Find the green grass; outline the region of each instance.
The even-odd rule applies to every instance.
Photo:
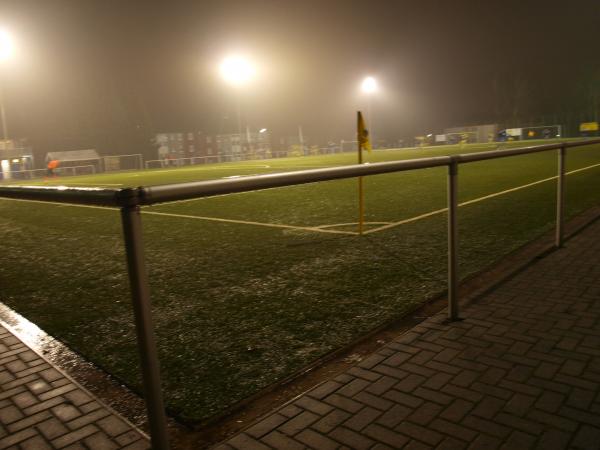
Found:
[[[430,296],[445,290],[446,215],[441,214],[362,237],[310,231],[144,214],[144,233],[166,398],[170,409],[186,420],[203,420],[379,325],[400,316]],[[139,390],[139,372],[118,211],[6,200],[0,202],[0,228],[3,257],[0,266],[1,300],[117,377]],[[306,227],[356,222],[356,180],[343,180],[153,206],[143,211],[219,218]],[[553,227],[555,183],[548,182],[459,208],[461,276],[475,272]],[[367,221],[395,222],[445,207],[446,168],[435,168],[366,178]],[[50,184],[139,186],[355,163],[355,156],[346,154],[111,174],[53,180]],[[553,176],[556,171],[556,152],[536,154],[460,166],[459,201],[469,200]],[[571,216],[600,202],[600,166],[567,177],[567,214]],[[490,145],[376,152],[367,157],[372,161],[393,160],[490,149]],[[600,146],[569,150],[568,171],[600,163]],[[352,231],[355,226],[339,226],[333,229]]]

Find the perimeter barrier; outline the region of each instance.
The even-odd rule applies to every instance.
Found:
[[[165,411],[162,394],[159,365],[151,312],[149,282],[144,256],[140,207],[159,203],[303,184],[444,166],[448,167],[447,188],[448,231],[447,235],[448,281],[448,320],[459,320],[458,275],[458,234],[457,225],[459,165],[474,162],[554,150],[558,150],[558,160],[556,201],[555,247],[563,246],[565,167],[567,149],[571,148],[600,143],[600,139],[586,140],[466,154],[347,166],[250,176],[242,178],[224,179],[124,189],[78,188],[59,186],[0,186],[0,197],[52,202],[115,207],[120,208],[138,346],[141,362],[144,395],[148,416],[152,447],[156,450],[165,450],[169,448]]]

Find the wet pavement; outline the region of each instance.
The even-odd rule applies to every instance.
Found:
[[[27,345],[5,324],[0,321],[0,449],[128,449],[133,450],[150,448],[147,436],[107,406]]]

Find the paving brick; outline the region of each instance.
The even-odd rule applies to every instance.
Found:
[[[369,407],[365,407],[360,411],[356,414],[352,415],[343,425],[348,428],[358,432],[375,421],[375,420],[382,415],[382,411]]]
[[[51,450],[52,448],[43,438],[38,435],[36,435],[24,441],[19,444],[22,450]],[[100,447],[91,447],[95,449]]]
[[[9,423],[6,427],[9,432],[13,433],[18,431],[32,426],[46,419],[52,415],[47,411],[42,411],[42,412],[32,415],[25,417],[22,419],[15,422]]]
[[[397,384],[398,380],[388,376],[384,376],[374,382],[368,385],[365,390],[370,393],[374,395],[381,395],[390,389]]]
[[[342,387],[342,384],[334,381],[328,381],[324,383],[311,390],[308,395],[317,399],[322,399],[328,395],[334,392],[338,389]]]
[[[381,411],[385,411],[389,409],[393,406],[393,402],[392,402],[381,397],[370,394],[367,392],[361,392],[353,397],[353,398],[358,401],[364,404],[372,407]]]
[[[539,439],[538,444],[536,448],[540,450],[563,450],[569,448],[569,442],[571,438],[571,434],[561,431],[554,429],[547,429]]]
[[[476,405],[472,412],[472,414],[485,419],[492,420],[505,405],[505,401],[494,397],[488,396]]]
[[[536,437],[523,432],[518,431],[514,431],[502,446],[501,449],[503,450],[526,449],[534,448],[533,447],[536,441]]]
[[[4,424],[4,425],[12,423],[17,421],[24,417],[20,409],[13,405],[9,405],[4,407],[5,408],[0,409],[0,423]]]
[[[323,433],[327,433],[329,432],[349,418],[351,416],[348,412],[336,409],[331,412],[321,419],[312,425],[312,428]]]
[[[577,423],[569,419],[553,414],[538,410],[532,410],[527,414],[527,418],[540,423],[562,430],[569,432],[574,432],[577,428]]]
[[[278,426],[278,430],[288,435],[292,436],[299,432],[303,429],[309,427],[313,423],[317,421],[320,417],[317,415],[307,411],[305,411],[300,414],[289,420],[279,427]]]
[[[242,433],[235,436],[227,442],[236,449],[241,450],[272,450],[268,446],[249,436],[243,433]]]
[[[374,381],[381,377],[381,375],[373,371],[361,368],[362,367],[351,367],[353,368],[349,369],[347,373],[354,376],[364,379],[368,381]]]
[[[249,435],[257,439],[261,437],[275,429],[289,419],[279,414],[272,414],[267,417],[251,427],[245,431]]]
[[[19,431],[19,432],[9,434],[1,439],[0,440],[0,448],[7,449],[11,446],[15,445],[28,439],[32,437],[36,434],[35,430],[32,428],[28,428]]]
[[[424,426],[428,424],[442,412],[443,407],[437,404],[430,402],[426,402],[414,411],[408,418],[411,422]]]
[[[330,412],[334,408],[327,404],[317,400],[311,398],[306,396],[305,396],[298,399],[294,404],[306,410],[310,411],[314,413],[322,416]]]
[[[84,415],[78,417],[65,423],[70,430],[75,430],[84,426],[90,423],[95,423],[96,425],[99,420],[108,416],[111,414],[109,411],[104,408],[100,408],[100,409]]]
[[[383,395],[385,398],[397,403],[413,408],[417,407],[424,402],[424,400],[409,394],[392,389],[393,390],[388,391]]]
[[[456,398],[461,398],[475,403],[480,401],[483,396],[479,392],[451,384],[447,384],[440,390],[443,392]]]
[[[61,423],[57,418],[51,417],[49,419],[37,424],[36,428],[40,430],[43,435],[46,439],[51,440],[57,437],[67,433],[69,431],[64,424]]]
[[[358,412],[363,406],[362,404],[355,401],[346,397],[337,394],[333,394],[325,398],[325,402],[342,409],[348,412],[353,413]]]
[[[289,437],[275,430],[271,432],[262,438],[261,437],[261,441],[272,447],[276,449],[303,450],[305,447],[304,445]]]
[[[467,416],[462,422],[463,425],[474,430],[494,436],[500,438],[504,439],[509,435],[512,430],[507,427],[488,420],[481,419],[474,416]]]
[[[303,443],[309,447],[314,449],[325,450],[334,450],[338,448],[339,444],[336,442],[321,434],[309,429],[306,429],[301,432],[295,436],[295,439]]]
[[[577,433],[573,442],[573,446],[577,448],[586,449],[597,449],[599,445],[600,441],[600,428],[587,425],[583,425]]]
[[[495,422],[505,425],[514,429],[522,431],[535,436],[541,434],[544,429],[539,423],[528,420],[524,418],[504,413],[499,413],[495,418]]]
[[[328,434],[330,437],[340,442],[349,446],[350,448],[358,450],[368,449],[375,444],[373,440],[363,435],[343,427],[338,427]]]
[[[113,437],[117,436],[125,432],[130,429],[130,426],[120,418],[114,415],[110,415],[101,419],[97,421],[97,425],[106,433],[110,436]]]
[[[357,378],[342,387],[338,390],[337,389],[337,394],[343,395],[347,397],[351,397],[358,393],[364,389],[371,384],[369,381],[359,378]]]
[[[395,427],[394,430],[404,435],[411,437],[416,440],[418,440],[430,445],[435,446],[441,442],[444,436],[436,431],[413,424],[405,420]]]
[[[377,418],[377,423],[381,424],[389,428],[393,428],[407,418],[414,410],[402,405],[396,405],[386,412],[378,419]]]
[[[429,426],[429,428],[434,429],[449,436],[468,442],[472,442],[476,437],[479,433],[465,427],[443,419],[438,418],[433,421]]]
[[[536,397],[529,396],[517,393],[512,398],[506,405],[504,409],[507,413],[518,416],[523,416],[530,410],[532,406],[536,401]]]
[[[452,404],[445,408],[443,412],[440,415],[441,418],[454,422],[459,422],[471,411],[475,404],[469,402],[462,399],[455,399]]]
[[[364,433],[366,435],[393,448],[399,449],[403,447],[410,439],[405,436],[376,424],[372,424],[365,428]]]
[[[440,391],[433,391],[425,388],[419,387],[414,391],[414,395],[422,398],[442,405],[448,405],[453,401],[453,397],[445,394]],[[449,385],[447,385],[442,389],[444,390]]]
[[[66,422],[78,417],[81,416],[80,411],[72,405],[62,403],[50,409],[57,418],[63,422]]]
[[[97,433],[92,435],[85,438],[84,442],[89,449],[100,450],[112,450],[120,448],[113,441],[102,432]]]

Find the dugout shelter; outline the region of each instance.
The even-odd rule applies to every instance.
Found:
[[[45,159],[46,163],[55,160],[59,161],[59,169],[66,174],[86,174],[98,172],[101,168],[101,159],[96,150],[92,149],[87,149],[83,150],[62,151],[54,152],[48,152]]]

